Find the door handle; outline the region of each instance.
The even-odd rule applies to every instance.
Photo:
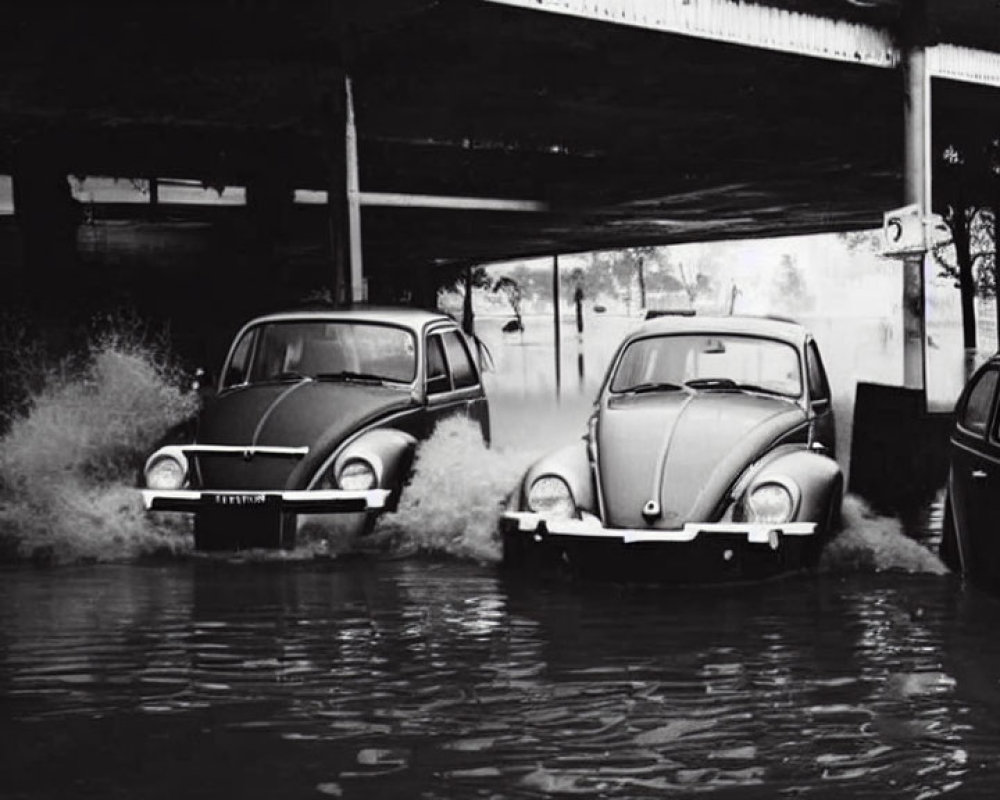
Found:
[[[984,479],[988,477],[988,473],[984,470],[976,469],[971,472],[971,476],[973,479],[980,480]]]

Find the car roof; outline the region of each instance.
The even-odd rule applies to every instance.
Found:
[[[688,333],[697,334],[742,334],[776,339],[799,347],[808,335],[807,329],[798,323],[788,319],[760,316],[703,316],[671,315],[667,314],[645,321],[630,334],[629,339],[641,338],[645,336]]]
[[[260,323],[309,320],[350,321],[369,323],[389,323],[409,328],[415,331],[420,331],[430,324],[438,322],[449,322],[454,324],[454,320],[444,314],[411,307],[373,306],[362,306],[348,309],[324,308],[314,308],[292,309],[274,312],[251,319],[244,327]]]

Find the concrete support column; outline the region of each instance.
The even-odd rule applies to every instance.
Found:
[[[52,156],[43,149],[23,149],[17,156],[13,177],[14,212],[22,242],[23,256],[21,274],[15,277],[15,290],[41,318],[62,318],[85,312],[80,301],[80,288],[83,283],[77,258],[76,235],[80,217],[79,209],[72,197],[66,170],[59,167]]]
[[[917,0],[904,5],[909,18],[904,21],[903,65],[904,89],[904,204],[918,204],[921,217],[926,218],[931,212],[931,88],[926,49],[926,16],[923,2]],[[926,252],[907,256],[903,261],[903,309],[904,387],[926,390],[926,342],[924,269]]]
[[[252,278],[245,285],[255,296],[247,298],[247,314],[274,303],[292,285],[291,277],[283,267],[280,246],[288,240],[290,233],[294,190],[285,176],[263,173],[249,179],[246,188],[246,208],[250,225],[249,238],[252,243],[247,264]]]

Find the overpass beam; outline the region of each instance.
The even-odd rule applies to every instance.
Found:
[[[931,84],[928,66],[926,8],[924,0],[915,0],[904,5],[902,56],[904,91],[904,204],[919,205],[921,218],[926,218],[931,213]],[[924,270],[926,251],[906,256],[903,262],[903,328],[904,368],[903,383],[905,387],[926,391],[926,315]]]

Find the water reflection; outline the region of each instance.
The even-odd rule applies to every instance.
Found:
[[[579,795],[594,797],[646,797],[673,791],[738,792],[740,796],[877,794],[910,798],[960,790],[961,796],[991,796],[997,768],[1000,649],[989,635],[1000,620],[1000,604],[948,577],[853,574],[720,589],[656,590],[527,582],[487,566],[424,560],[377,562],[360,559],[327,565],[185,563],[6,573],[0,588],[0,677],[4,747],[0,760],[8,797],[171,795],[429,797]]]

